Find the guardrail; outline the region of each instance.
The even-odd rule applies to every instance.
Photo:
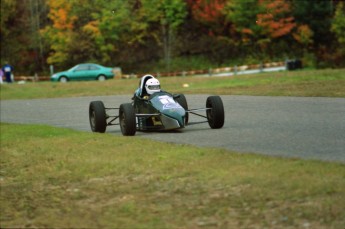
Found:
[[[14,78],[15,82],[27,81],[30,82],[47,81],[51,80],[49,76],[15,76]]]
[[[301,62],[297,60],[290,60],[286,61],[274,62],[269,63],[249,65],[245,65],[229,67],[216,68],[212,68],[200,70],[181,71],[171,72],[167,72],[159,73],[161,72],[151,73],[158,77],[174,77],[197,76],[203,76],[207,77],[218,76],[227,76],[245,74],[274,71],[292,70],[302,68]],[[51,77],[47,76],[39,76],[14,76],[15,81],[27,81],[31,82],[44,81],[49,81]],[[139,78],[148,73],[144,73],[142,74],[120,74],[120,77],[114,77],[117,78],[125,79],[132,78]]]
[[[182,76],[180,77],[189,76],[227,76],[239,74],[247,74],[260,72],[273,71],[277,71],[286,70],[286,62],[274,62],[270,63],[251,65],[247,65],[228,67],[217,68],[213,68],[201,70],[179,71],[174,72],[162,73],[158,72],[154,74],[157,77],[175,77]],[[147,73],[143,74],[123,74],[121,78],[139,78]]]

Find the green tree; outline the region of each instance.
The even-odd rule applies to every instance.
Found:
[[[263,28],[257,24],[257,15],[265,12],[263,6],[258,3],[258,0],[248,0],[244,1],[240,0],[233,0],[228,3],[226,7],[227,15],[228,20],[234,24],[236,31],[240,33],[243,44],[255,42],[260,39],[263,33]]]
[[[45,36],[46,40],[49,44],[51,49],[51,53],[47,60],[49,64],[54,64],[62,68],[66,68],[81,62],[94,62],[106,65],[114,65],[112,60],[116,49],[116,43],[119,39],[119,34],[126,25],[122,17],[119,18],[119,15],[123,15],[126,9],[124,1],[112,1],[109,6],[109,1],[103,0],[55,0],[49,2],[50,10],[49,17],[53,23],[41,31]]]
[[[292,3],[293,15],[297,24],[299,29],[296,33],[300,33],[301,37],[305,37],[308,45],[309,55],[311,54],[315,56],[316,62],[317,67],[325,66],[329,65],[329,63],[333,61],[329,59],[330,53],[334,52],[334,45],[332,44],[334,40],[334,35],[330,31],[331,27],[331,23],[334,13],[334,0],[314,1],[307,1],[293,0]],[[296,39],[300,42],[301,40]]]
[[[49,16],[52,21],[52,25],[46,27],[42,33],[46,35],[47,41],[50,41],[52,52],[48,59],[48,63],[64,66],[75,64],[79,62],[92,61],[107,65],[131,65],[131,63],[137,63],[149,58],[144,56],[151,53],[144,48],[150,43],[152,39],[160,42],[159,36],[154,24],[159,22],[158,13],[153,11],[146,14],[147,6],[150,1],[144,2],[133,0],[126,1],[118,0],[109,1],[105,0],[58,0],[50,2],[50,12]]]
[[[314,34],[313,38],[315,46],[329,43],[330,37],[330,32],[329,34],[331,24],[331,20],[333,16],[334,11],[333,7],[333,1],[329,0],[323,1],[308,1],[292,0],[293,11],[293,15],[297,24],[301,24],[308,25]]]
[[[0,34],[1,62],[7,60],[15,64],[16,72],[21,69],[30,74],[44,70],[44,62],[66,68],[77,63],[90,61],[112,66],[120,65],[126,71],[150,70],[150,63],[157,65],[157,60],[164,60],[166,72],[172,68],[171,60],[173,56],[198,56],[209,60],[215,65],[232,62],[253,62],[269,60],[277,57],[282,58],[285,54],[299,56],[306,54],[326,66],[334,66],[333,63],[340,63],[343,57],[344,37],[344,2],[333,0],[322,1],[276,0],[128,0],[27,0],[23,1],[1,0],[1,23]]]
[[[44,70],[46,51],[39,33],[40,28],[46,24],[48,20],[45,20],[47,11],[46,5],[44,0],[29,0],[25,1],[1,0],[1,16],[0,38],[1,42],[0,46],[1,50],[1,63],[8,60],[15,68],[15,74],[28,74],[32,75],[36,72],[40,72]]]
[[[235,30],[237,33],[237,46],[240,47],[243,58],[251,57],[257,60],[263,60],[266,51],[265,49],[270,41],[269,37],[265,35],[265,28],[257,23],[258,21],[257,15],[262,14],[266,12],[264,5],[260,4],[258,0],[248,0],[244,1],[240,0],[232,0],[234,1],[229,1],[226,7],[227,17],[228,20],[233,23]]]
[[[115,53],[120,52],[119,47],[119,43],[124,39],[129,38],[128,34],[132,26],[131,25],[132,21],[129,2],[125,1],[118,0],[112,1],[109,6],[108,1],[102,0],[97,0],[98,11],[94,11],[91,15],[92,19],[86,23],[82,25],[82,31],[83,31],[90,35],[90,36],[95,43],[98,51],[95,51],[103,63],[111,64],[114,57]]]
[[[16,6],[16,2],[11,0],[2,0],[1,3],[1,13],[0,18],[1,16],[0,25],[0,31],[2,36],[8,36],[10,32],[11,27],[8,26],[9,21],[12,20],[13,20],[13,16],[15,15]]]
[[[12,54],[14,50],[14,42],[12,43],[16,38],[13,33],[13,25],[15,22],[16,2],[11,0],[2,0],[0,5],[1,9],[0,22],[0,36],[1,42],[0,46],[1,52],[1,63],[4,63],[6,61],[12,61]],[[11,37],[12,35],[12,39],[8,39]]]
[[[331,30],[335,35],[337,39],[338,45],[339,43],[338,47],[334,53],[334,61],[337,62],[338,67],[344,67],[345,65],[344,61],[345,57],[345,3],[343,2],[339,2],[336,8],[336,10],[332,23]]]
[[[331,29],[335,34],[339,43],[343,45],[345,45],[345,3],[343,2],[339,2],[339,4],[337,5],[335,14],[333,20]]]
[[[166,66],[166,70],[170,72],[170,64],[174,41],[178,27],[183,23],[187,13],[186,3],[182,0],[141,0],[142,6],[140,13],[140,19],[144,19],[142,20],[148,23],[145,25],[148,26],[149,32],[151,36],[155,38],[159,45],[163,45],[163,54]]]

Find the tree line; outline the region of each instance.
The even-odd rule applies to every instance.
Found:
[[[295,58],[302,59],[305,65],[318,68],[329,67],[345,67],[345,3],[339,0],[310,1],[306,0],[107,0],[1,0],[1,64],[7,61],[14,65],[17,72],[25,74],[48,73],[50,65],[54,65],[56,69],[64,70],[78,63],[93,62],[108,66],[119,66],[126,72],[162,71],[187,70],[192,68],[204,66],[204,68],[224,66],[232,64],[246,64]]]

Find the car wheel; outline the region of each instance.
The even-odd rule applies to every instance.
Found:
[[[220,97],[218,96],[209,96],[207,99],[206,103],[206,107],[212,109],[207,109],[206,112],[207,118],[209,125],[212,129],[218,129],[223,127],[224,123],[224,109],[222,101]]]
[[[106,120],[106,114],[104,105],[102,101],[94,101],[90,103],[89,110],[89,119],[91,128],[93,132],[95,132],[104,133],[106,130],[106,125],[107,127]]]
[[[61,83],[65,83],[68,82],[68,78],[64,76],[63,76],[59,78],[59,80]]]
[[[136,119],[135,112],[134,108],[131,103],[127,103],[125,104],[121,104],[119,111],[119,116],[121,131],[124,136],[134,136],[136,132]]]
[[[101,76],[98,76],[97,80],[98,78],[98,81],[105,81],[106,79],[107,78],[103,75],[99,75]]]
[[[181,105],[186,111],[188,110],[188,106],[186,98],[184,94],[180,94],[176,99],[175,97],[175,101]],[[185,125],[189,124],[188,123],[189,118],[189,114],[190,113],[186,112],[185,119]]]

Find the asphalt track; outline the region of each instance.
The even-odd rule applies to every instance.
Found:
[[[241,96],[221,96],[225,109],[225,124],[223,128],[216,130],[210,129],[207,123],[189,126],[179,131],[161,132],[137,132],[136,136],[148,138],[160,141],[182,144],[189,144],[204,147],[217,147],[245,153],[256,153],[281,157],[312,159],[345,163],[345,98],[325,98],[291,97]],[[0,101],[1,107],[0,118],[1,122],[10,123],[46,124],[59,127],[64,127],[84,131],[90,131],[88,116],[89,101],[102,100],[107,107],[117,107],[122,103],[130,102],[131,95],[122,95],[120,96],[86,97],[70,98],[23,100],[10,100]],[[204,107],[208,95],[186,95],[189,108],[197,108]],[[116,135],[122,135],[118,126],[107,127],[107,132]],[[191,116],[189,121],[197,121],[201,119],[196,116]]]

